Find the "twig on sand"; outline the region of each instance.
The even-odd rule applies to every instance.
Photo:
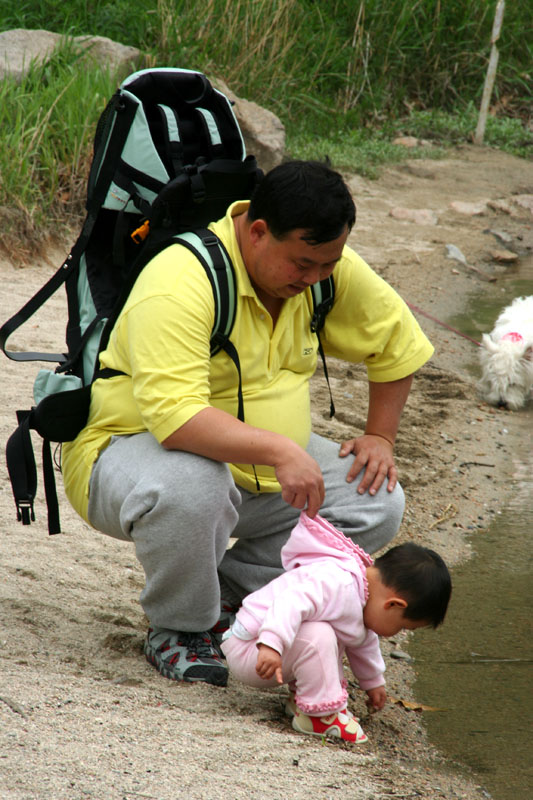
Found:
[[[441,523],[448,520],[452,518],[457,514],[457,509],[451,502],[444,510],[441,517],[436,520],[429,526],[428,530],[431,530]]]
[[[7,705],[12,711],[20,715],[25,718],[26,714],[21,706],[17,703],[9,698],[5,696],[0,696],[0,701]]]

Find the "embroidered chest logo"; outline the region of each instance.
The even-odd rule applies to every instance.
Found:
[[[305,347],[303,350],[303,355],[306,356],[311,354],[314,352],[314,348],[312,347]]]

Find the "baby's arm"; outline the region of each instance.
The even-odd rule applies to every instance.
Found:
[[[347,648],[346,652],[352,671],[357,678],[360,686],[367,693],[367,704],[370,710],[380,710],[385,706],[387,699],[384,676],[385,666],[381,652],[377,635],[371,631],[367,631],[366,639],[360,647]]]
[[[281,664],[281,656],[277,651],[267,645],[260,643],[258,646],[258,656],[256,666],[256,671],[259,676],[264,679],[270,679],[274,674],[279,685],[283,683],[282,669]]]

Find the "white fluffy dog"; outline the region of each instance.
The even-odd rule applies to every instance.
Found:
[[[502,406],[512,410],[517,410],[526,404],[533,387],[533,296],[517,297],[501,312],[491,333],[483,334],[479,353],[482,375],[478,383],[478,389],[482,398],[488,403],[495,406]]]

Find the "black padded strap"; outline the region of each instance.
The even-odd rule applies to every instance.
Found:
[[[17,416],[20,424],[10,437],[6,446],[6,460],[17,511],[17,519],[24,525],[28,525],[35,521],[34,504],[37,488],[37,473],[34,453],[31,439],[30,430],[34,428],[33,415],[33,411],[18,411]],[[54,468],[49,439],[43,439],[42,456],[43,476],[48,513],[48,530],[51,535],[60,533],[59,507],[56,488]]]
[[[50,535],[59,534],[61,531],[60,526],[59,507],[55,479],[54,466],[51,451],[50,441],[43,438],[42,453],[42,460],[43,476],[48,517],[48,530]]]
[[[17,519],[27,526],[35,520],[34,503],[37,487],[37,474],[30,432],[30,419],[31,411],[18,411],[19,425],[9,438],[6,447],[6,460],[17,511]]]

